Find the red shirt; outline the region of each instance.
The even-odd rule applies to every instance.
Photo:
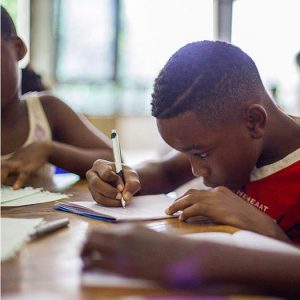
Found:
[[[238,190],[237,194],[246,200],[252,205],[266,213],[274,219],[277,223],[285,232],[293,242],[300,243],[300,148],[276,163],[254,170],[251,175],[250,181],[246,185],[242,192]]]

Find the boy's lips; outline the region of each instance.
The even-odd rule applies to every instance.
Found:
[[[208,187],[214,188],[220,185],[218,184],[217,184],[208,180],[204,178],[203,181],[204,184]]]

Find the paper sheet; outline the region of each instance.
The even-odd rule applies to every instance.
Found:
[[[1,261],[13,257],[22,247],[29,239],[30,234],[34,232],[34,228],[42,222],[42,218],[32,219],[7,218],[1,218]]]
[[[5,186],[1,186],[1,207],[8,207],[21,206],[35,204],[48,202],[60,200],[68,197],[68,195],[59,193],[53,193],[46,191],[44,191],[40,188],[36,188],[28,187],[21,189],[15,190],[10,187]]]
[[[40,187],[39,189],[37,188],[35,189],[31,187],[27,187],[22,189],[15,190],[11,187],[1,185],[1,204],[24,197],[32,195],[40,192],[41,191]]]
[[[239,247],[244,248],[265,251],[279,252],[283,253],[300,254],[300,249],[290,244],[265,236],[249,231],[244,230],[240,230],[232,234],[220,232],[214,232],[196,233],[186,234],[182,236],[185,238],[189,238],[199,240],[203,240],[222,243]]]
[[[47,300],[66,300],[66,297],[63,295],[59,294],[59,292],[55,293],[56,292],[42,291],[30,291],[25,294],[16,293],[5,295],[2,294],[1,296],[1,300]]]
[[[93,201],[87,201],[69,202],[67,201],[58,203],[54,206],[58,209],[64,208],[67,212],[68,211],[75,213],[80,213],[91,217],[91,215],[101,217],[101,216],[111,220],[122,221],[149,220],[176,217],[167,215],[164,211],[168,207],[172,204],[174,200],[164,194],[158,194],[160,195],[138,196],[133,198],[130,204],[126,208],[118,207],[105,207],[98,204]]]
[[[126,288],[144,288],[142,289],[148,288],[153,289],[159,286],[152,281],[126,277],[112,273],[103,271],[98,271],[96,272],[84,272],[82,276],[81,281],[82,285],[90,287],[103,287]]]

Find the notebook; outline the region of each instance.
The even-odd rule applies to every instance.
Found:
[[[68,198],[68,195],[60,193],[54,193],[47,191],[45,191],[41,188],[27,187],[15,190],[11,187],[2,185],[1,188],[1,207],[11,207],[29,205],[48,202],[55,201],[66,198]]]
[[[99,204],[93,201],[81,201],[71,202],[67,201],[61,202],[57,202],[54,207],[58,210],[79,214],[84,216],[101,220],[113,222],[126,221],[134,221],[149,220],[169,218],[173,218],[179,215],[168,216],[164,211],[174,202],[174,199],[164,194],[160,194],[158,195],[136,196],[132,200],[129,205],[124,208],[122,207],[106,207]]]

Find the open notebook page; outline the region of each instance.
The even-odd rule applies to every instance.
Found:
[[[71,202],[67,201],[61,202],[56,203],[55,208],[92,217],[97,217],[102,218],[113,221],[126,221],[147,220],[167,218],[175,217],[177,216],[170,216],[165,214],[165,209],[169,207],[173,202],[175,200],[163,194],[158,195],[138,196],[134,197],[130,203],[126,208],[118,207],[105,207],[92,201],[81,201]]]

